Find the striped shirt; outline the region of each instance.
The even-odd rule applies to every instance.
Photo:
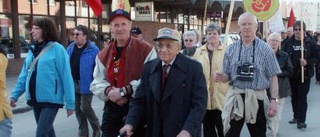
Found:
[[[238,88],[243,89],[248,89],[261,90],[266,89],[270,87],[270,78],[282,72],[279,66],[276,58],[270,46],[266,43],[260,39],[256,37],[254,41],[254,49],[252,44],[247,47],[243,46],[240,41],[239,41],[227,47],[226,51],[223,64],[223,72],[229,76],[230,80],[230,84]],[[237,70],[238,66],[246,62],[253,63],[254,68],[253,75],[253,81],[241,81],[237,80]],[[240,57],[240,62],[239,59],[239,54],[241,45],[242,47]],[[252,54],[254,50],[254,55]],[[253,60],[254,57],[254,62]]]

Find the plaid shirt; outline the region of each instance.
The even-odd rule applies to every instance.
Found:
[[[225,54],[223,66],[223,72],[229,76],[230,80],[230,84],[238,88],[243,89],[248,89],[261,90],[266,89],[270,87],[270,78],[282,72],[279,66],[276,58],[270,46],[266,43],[260,39],[256,37],[254,41],[255,43],[253,48],[253,44],[247,47],[243,46],[240,41],[237,42],[229,46],[228,47]],[[241,65],[246,62],[253,63],[254,69],[253,81],[241,81],[237,80],[237,69],[240,63]],[[241,45],[242,47],[240,57],[240,62],[239,59],[239,54]],[[254,62],[253,60],[254,57]]]

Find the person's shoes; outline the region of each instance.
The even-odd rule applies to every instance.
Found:
[[[297,126],[298,129],[303,129],[307,128],[307,124],[303,123],[298,123]]]
[[[289,121],[289,124],[296,124],[297,123],[297,119],[293,119]]]

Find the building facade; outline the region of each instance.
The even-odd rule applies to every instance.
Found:
[[[104,47],[104,42],[110,39],[109,27],[107,23],[108,15],[111,10],[112,1],[124,1],[122,0],[101,0],[103,8],[102,14],[98,17],[94,15],[91,9],[84,0],[0,0],[0,38],[1,46],[4,47],[8,54],[9,62],[7,73],[9,75],[15,75],[19,73],[28,49],[26,45],[32,41],[31,37],[29,33],[32,26],[32,21],[36,18],[48,17],[52,19],[56,24],[60,32],[60,43],[66,46],[72,39],[73,28],[78,25],[84,25],[91,29],[92,34],[89,38],[97,44],[100,48]],[[197,29],[203,36],[206,25],[212,22],[216,22],[222,26],[223,33],[228,17],[230,4],[230,0],[208,0],[207,9],[205,8],[206,4],[206,0],[128,0],[131,7],[131,13],[133,21],[133,26],[139,26],[143,33],[145,40],[153,44],[154,44],[152,40],[157,34],[157,29],[164,27],[168,27],[176,29],[182,34],[185,31],[192,29]],[[135,20],[135,13],[138,9],[134,6],[140,2],[153,2],[154,8],[152,12],[154,16],[151,21],[143,21]],[[230,32],[238,32],[237,17],[245,11],[242,4],[242,0],[235,0],[235,3],[231,20]]]

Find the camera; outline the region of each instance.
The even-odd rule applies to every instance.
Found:
[[[237,80],[244,81],[253,81],[254,69],[254,68],[253,64],[246,62],[243,64],[238,66],[237,71]]]

